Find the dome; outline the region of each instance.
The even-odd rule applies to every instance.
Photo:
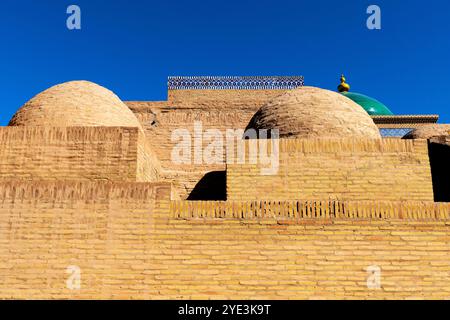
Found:
[[[94,83],[86,81],[73,81],[54,86],[35,96],[19,109],[10,121],[9,126],[47,126],[62,127],[85,126],[111,126],[134,127],[142,128],[132,111],[111,91]]]
[[[359,105],[370,115],[374,115],[378,116],[385,115],[393,115],[393,113],[382,103],[375,99],[365,95],[357,93],[351,92],[342,92],[343,95],[352,100]]]
[[[344,75],[341,75],[341,82],[338,87],[338,91],[345,96],[353,101],[359,105],[370,115],[378,116],[389,115],[394,115],[384,104],[377,100],[368,96],[358,93],[350,92],[350,85],[346,83],[346,79]]]
[[[431,124],[427,125],[424,125],[417,128],[412,131],[403,137],[403,139],[430,139],[435,137],[446,136],[450,136],[450,126],[448,123],[447,125],[443,124]]]
[[[381,138],[379,130],[369,115],[357,104],[351,100],[336,92],[313,87],[301,87],[290,91],[282,95],[277,97],[259,109],[250,122],[246,129],[278,129],[281,138],[366,138],[379,139]]]

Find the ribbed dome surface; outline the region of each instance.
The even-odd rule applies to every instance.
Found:
[[[281,138],[365,138],[380,139],[381,137],[378,129],[371,118],[363,108],[351,100],[338,93],[314,87],[302,87],[297,89],[291,90],[271,101],[260,109],[253,117],[246,129],[278,129]]]
[[[430,139],[434,137],[446,136],[450,136],[450,124],[429,124],[431,125],[427,125],[419,126],[421,127],[415,129],[403,137],[405,139]]]
[[[61,127],[84,126],[116,126],[137,127],[142,128],[132,111],[111,91],[94,83],[86,81],[73,81],[54,86],[37,95],[18,110],[9,123],[10,126],[46,126]]]

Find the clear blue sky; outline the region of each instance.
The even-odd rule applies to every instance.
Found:
[[[412,114],[435,113],[442,115],[440,122],[450,122],[450,3],[446,0],[411,1],[397,0],[345,0],[274,1],[260,0],[187,1],[101,0],[2,0],[0,7],[0,88],[1,92],[0,125],[6,125],[15,110],[37,93],[55,84],[67,81],[84,79],[96,82],[114,91],[124,100],[162,100],[166,98],[166,80],[168,75],[304,75],[306,84],[335,90],[341,73],[345,73],[353,91],[372,96],[387,104],[395,114]],[[66,10],[69,4],[78,4],[82,11],[82,31],[69,31],[66,27]],[[366,29],[366,10],[369,4],[378,4],[382,11],[382,31],[373,31]]]

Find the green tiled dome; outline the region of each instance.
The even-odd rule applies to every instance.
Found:
[[[342,94],[349,98],[364,108],[369,115],[393,115],[393,114],[389,109],[389,108],[382,103],[375,99],[362,94],[351,92],[342,92]]]
[[[350,84],[346,83],[346,79],[344,75],[342,75],[340,80],[341,82],[338,87],[338,91],[342,94],[356,103],[362,107],[369,115],[380,116],[393,115],[389,108],[382,103],[375,99],[365,95],[357,93],[350,92]]]

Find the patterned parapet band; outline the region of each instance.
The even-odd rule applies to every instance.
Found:
[[[190,76],[184,77],[182,76],[168,77],[168,90],[180,90],[211,89],[218,90],[222,89],[255,90],[279,90],[293,89],[304,85],[304,76],[226,76],[222,77],[218,76]]]
[[[384,137],[402,137],[411,132],[415,128],[381,128],[380,131],[381,136]]]

